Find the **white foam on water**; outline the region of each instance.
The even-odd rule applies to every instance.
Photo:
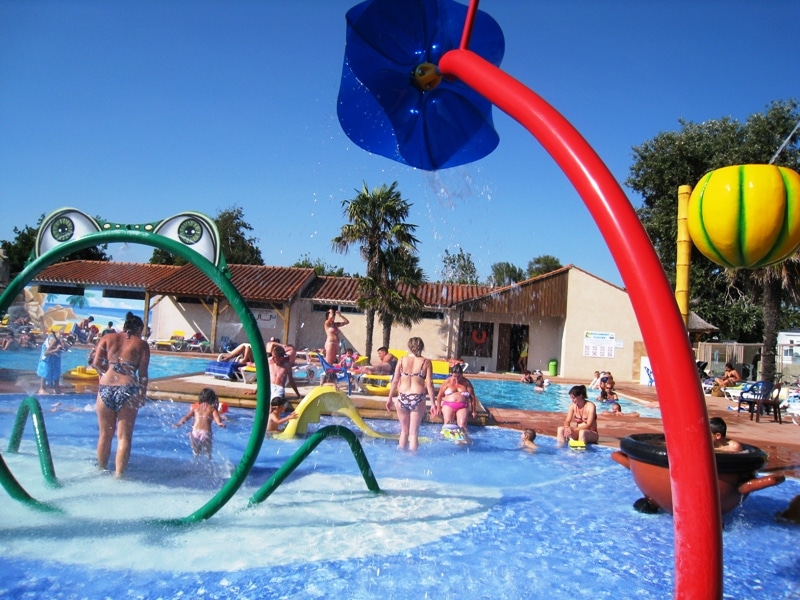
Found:
[[[42,480],[35,455],[10,455],[7,462],[19,481],[31,481],[27,489],[35,497],[63,510],[66,514],[42,513],[15,501],[1,517],[0,554],[6,557],[40,559],[94,567],[198,573],[209,569],[232,570],[391,554],[414,548],[460,532],[481,521],[501,496],[499,490],[429,481],[381,479],[382,494],[371,493],[360,476],[312,473],[283,483],[264,503],[248,508],[246,503],[256,489],[243,489],[210,520],[185,527],[174,527],[158,522],[187,516],[209,500],[215,490],[178,488],[167,478],[160,484],[127,480],[118,481],[95,470],[87,450],[58,448],[60,489],[50,489],[35,480]],[[196,461],[195,465],[206,477],[227,476],[233,465]]]

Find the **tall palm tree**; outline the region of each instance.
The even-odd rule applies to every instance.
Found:
[[[425,281],[424,271],[419,266],[419,258],[416,254],[412,254],[402,248],[395,248],[386,255],[386,267],[382,284],[378,289],[378,304],[377,309],[383,329],[382,346],[390,347],[390,342],[392,325],[396,322],[403,326],[408,327],[420,321],[422,316],[423,303],[415,293],[415,288]]]
[[[343,213],[348,222],[342,226],[340,234],[332,240],[332,247],[337,252],[346,253],[352,245],[358,245],[361,257],[366,262],[366,276],[359,284],[359,306],[366,311],[366,355],[371,356],[375,314],[379,304],[378,297],[379,289],[384,277],[387,254],[395,248],[403,248],[415,253],[418,241],[413,234],[417,226],[404,222],[408,217],[411,205],[403,199],[397,188],[397,182],[393,182],[390,186],[383,185],[370,191],[364,181],[361,189],[354,198],[342,201]]]

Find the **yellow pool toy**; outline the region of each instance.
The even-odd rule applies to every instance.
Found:
[[[63,376],[67,379],[94,380],[99,379],[99,374],[97,370],[92,367],[79,366],[71,370]]]
[[[380,433],[374,430],[367,425],[350,399],[345,393],[337,391],[329,386],[318,386],[305,396],[295,409],[298,418],[289,421],[283,431],[274,437],[278,439],[290,439],[299,434],[306,434],[308,423],[318,423],[322,413],[333,414],[338,414],[349,417],[355,425],[370,437],[397,440],[400,436]]]
[[[571,439],[568,441],[568,445],[571,449],[578,450],[586,450],[586,446],[585,442],[578,440]]]

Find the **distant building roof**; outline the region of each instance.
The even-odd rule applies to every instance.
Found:
[[[181,266],[101,261],[76,260],[67,262],[56,263],[47,267],[33,277],[32,283],[65,284],[79,286],[92,286],[110,288],[145,289],[161,279],[180,270]]]

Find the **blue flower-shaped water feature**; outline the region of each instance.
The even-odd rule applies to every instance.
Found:
[[[435,66],[444,53],[459,47],[468,7],[451,0],[369,0],[351,8],[347,14],[347,35],[342,78],[338,101],[338,117],[343,130],[352,141],[365,150],[417,168],[432,170],[453,167],[481,159],[494,150],[500,140],[493,126],[490,102],[461,82],[442,78]],[[504,53],[504,38],[499,25],[488,14],[479,11],[475,19],[470,50],[498,66]]]

